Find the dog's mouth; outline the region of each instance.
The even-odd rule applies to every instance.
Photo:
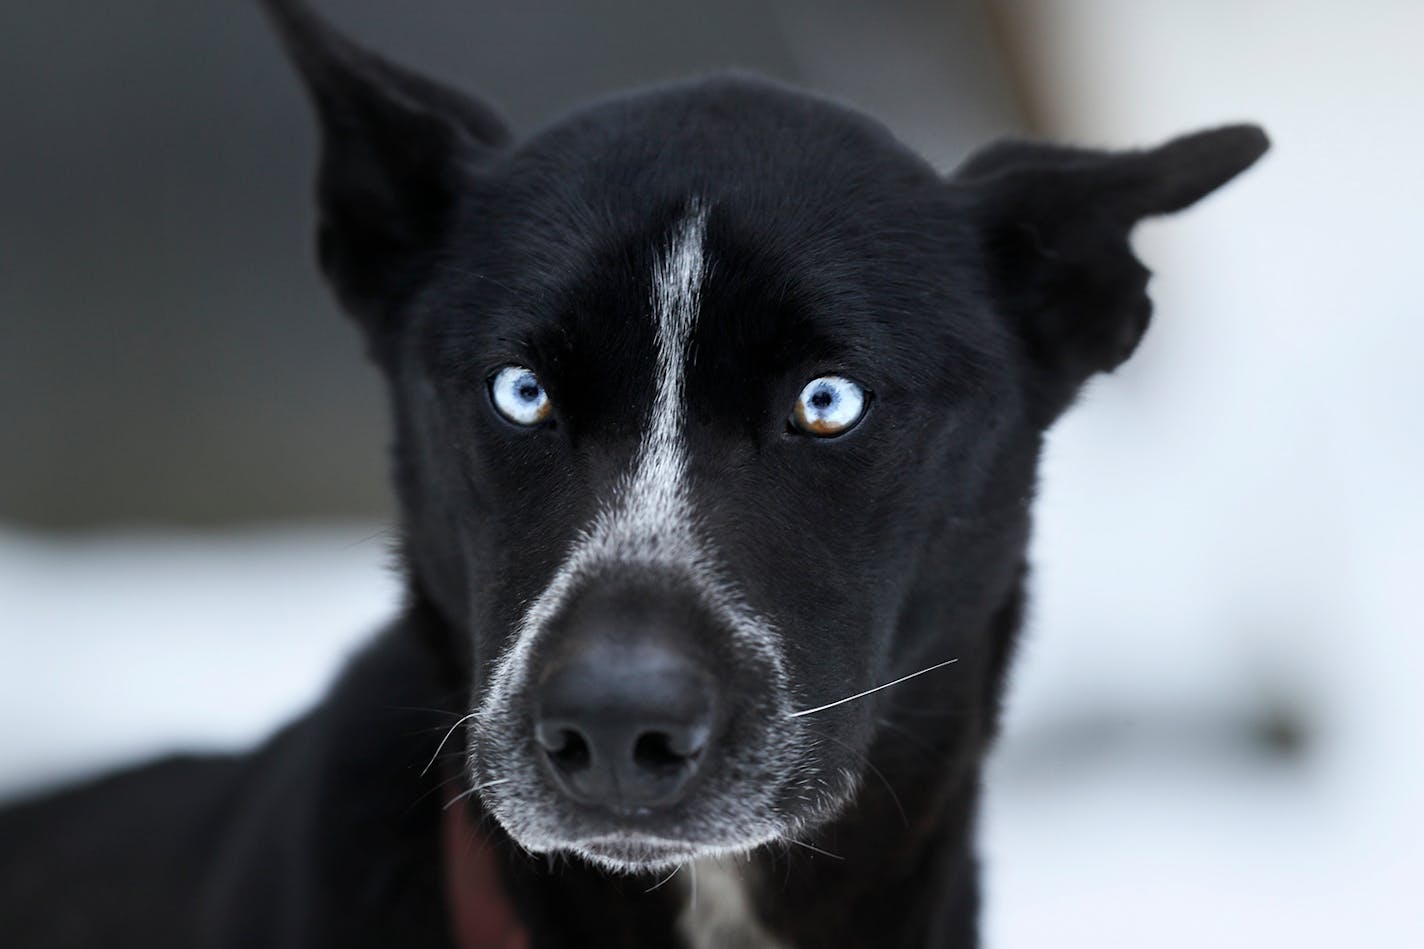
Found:
[[[615,865],[629,871],[646,871],[681,865],[704,855],[708,848],[691,841],[629,831],[620,831],[580,840],[568,849],[602,863]]]
[[[780,836],[773,833],[734,844],[724,842],[716,845],[680,838],[663,836],[636,831],[616,831],[585,838],[561,848],[612,871],[622,873],[668,873],[699,860],[751,852]]]

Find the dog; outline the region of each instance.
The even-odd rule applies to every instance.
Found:
[[[1138,220],[1184,209],[1252,165],[1268,146],[1256,126],[1217,127],[1141,151],[1099,151],[1015,140],[990,145],[944,176],[864,115],[765,80],[727,74],[607,99],[516,143],[491,108],[361,49],[296,1],[263,3],[313,98],[323,140],[317,189],[319,265],[389,385],[406,596],[400,615],[352,662],[316,708],[247,755],[175,757],[20,804],[0,815],[0,942],[7,946],[278,947],[844,946],[969,947],[976,944],[975,802],[1023,609],[1030,510],[1043,435],[1091,375],[1112,370],[1132,353],[1149,322],[1148,274],[1128,243]]]

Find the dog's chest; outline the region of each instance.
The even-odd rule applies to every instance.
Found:
[[[729,860],[712,858],[697,861],[689,866],[685,885],[688,891],[688,902],[679,919],[679,928],[689,949],[787,949],[784,944],[768,933],[755,916],[746,886],[749,870],[745,864],[738,865]]]

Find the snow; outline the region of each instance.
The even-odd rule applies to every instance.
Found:
[[[1036,541],[1036,615],[1012,691],[1005,739],[989,785],[987,945],[1424,946],[1417,882],[1424,877],[1424,692],[1418,685],[1424,650],[1417,591],[1424,566],[1424,428],[1418,418],[1424,402],[1424,321],[1417,290],[1415,222],[1424,214],[1417,39],[1424,30],[1424,6],[1403,3],[1360,6],[1320,3],[1186,4],[1152,0],[1029,0],[1021,9],[1041,107],[1057,135],[1082,142],[1140,146],[1195,128],[1245,119],[1262,122],[1275,144],[1258,168],[1186,214],[1140,228],[1135,244],[1154,271],[1155,321],[1140,352],[1112,379],[1100,381],[1052,436]],[[1259,736],[1284,721],[1300,740],[1294,755],[1275,753]],[[1046,766],[1042,759],[1076,735],[1084,753]]]
[[[163,751],[189,747],[230,748],[248,745],[319,696],[342,659],[394,611],[398,581],[389,568],[388,535],[378,524],[253,528],[217,535],[145,531],[59,537],[0,530],[0,721],[12,723],[0,731],[0,795]]]

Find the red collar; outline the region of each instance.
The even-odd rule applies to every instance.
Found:
[[[446,904],[449,910],[451,929],[457,949],[528,949],[530,941],[528,932],[516,915],[501,878],[497,857],[489,840],[470,822],[465,801],[446,800],[441,835]]]

